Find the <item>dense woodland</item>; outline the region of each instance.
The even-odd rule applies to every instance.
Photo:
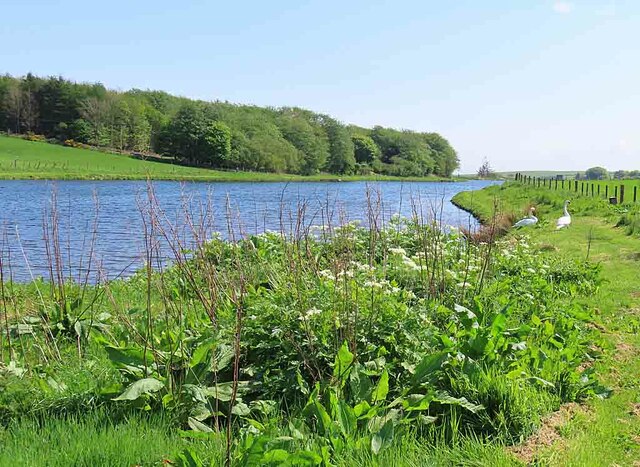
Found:
[[[330,116],[298,108],[268,108],[219,102],[196,101],[159,91],[133,89],[126,92],[109,91],[101,84],[76,83],[60,77],[41,78],[29,74],[24,77],[0,76],[0,128],[11,133],[42,135],[68,145],[83,144],[126,152],[153,153],[169,157],[183,164],[224,169],[303,174],[326,172],[340,174],[365,174],[376,173],[400,176],[450,176],[459,165],[456,152],[445,138],[436,133],[424,133],[379,127],[371,129],[345,125]]]

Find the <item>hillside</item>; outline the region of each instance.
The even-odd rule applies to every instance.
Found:
[[[295,107],[269,108],[220,102],[197,101],[171,95],[164,92],[134,89],[124,92],[111,91],[101,84],[77,83],[58,77],[40,78],[29,74],[23,77],[0,76],[0,129],[16,134],[37,135],[71,145],[78,143],[125,152],[155,153],[189,165],[217,169],[308,175],[327,173],[346,175],[431,176],[450,177],[459,164],[456,152],[446,139],[437,133],[400,130],[376,126],[371,129],[345,125],[331,116]]]
[[[257,172],[225,171],[191,167],[149,160],[141,160],[130,156],[94,150],[75,148],[41,142],[26,141],[20,138],[10,137],[0,135],[0,179],[86,179],[115,180],[140,179],[210,181],[287,181],[376,180],[407,180],[402,178],[379,175],[361,176],[343,176],[328,174],[318,174],[311,176]],[[424,177],[417,180],[437,180],[437,177]]]

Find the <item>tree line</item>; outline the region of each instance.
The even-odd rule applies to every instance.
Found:
[[[587,169],[583,177],[581,173],[577,173],[575,178],[578,180],[582,179],[591,180],[603,180],[614,179],[618,180],[629,179],[636,179],[640,178],[640,170],[629,170],[631,171],[619,170],[611,173],[606,169],[602,167],[592,167]]]
[[[181,163],[202,167],[311,175],[320,172],[340,174],[366,174],[375,173],[400,176],[451,176],[459,164],[456,152],[445,138],[436,133],[392,129],[379,126],[370,129],[342,123],[330,116],[295,107],[276,108],[234,104],[220,101],[211,102],[199,101],[171,95],[166,92],[134,89],[124,92],[110,90],[100,83],[78,83],[59,77],[42,78],[29,74],[23,77],[0,76],[0,128],[10,133],[42,135],[46,138],[69,144],[79,143],[126,152],[153,153],[172,158]]]

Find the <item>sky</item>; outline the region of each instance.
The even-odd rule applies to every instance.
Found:
[[[421,0],[262,1],[130,0],[93,3],[79,0],[0,0],[0,73],[58,75],[79,82],[101,82],[112,89],[156,89],[192,98],[271,106],[297,106],[329,114],[342,121],[368,127],[379,125],[419,131],[437,131],[449,140],[461,157],[461,173],[473,173],[486,157],[495,170],[583,170],[596,164],[611,169],[640,169],[640,2],[636,0],[548,1],[543,0],[429,1]]]

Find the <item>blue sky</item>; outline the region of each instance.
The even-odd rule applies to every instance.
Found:
[[[182,0],[88,2],[76,0],[1,0],[0,43],[0,72],[15,74],[61,75],[76,81],[99,81],[112,88],[123,90],[133,87],[155,89],[195,98],[274,106],[295,105],[330,114],[344,122],[367,126],[380,125],[424,131],[439,131],[459,152],[464,172],[474,171],[486,156],[498,170],[576,170],[599,164],[611,169],[640,167],[640,2],[635,0],[551,1],[317,1],[225,2]]]

